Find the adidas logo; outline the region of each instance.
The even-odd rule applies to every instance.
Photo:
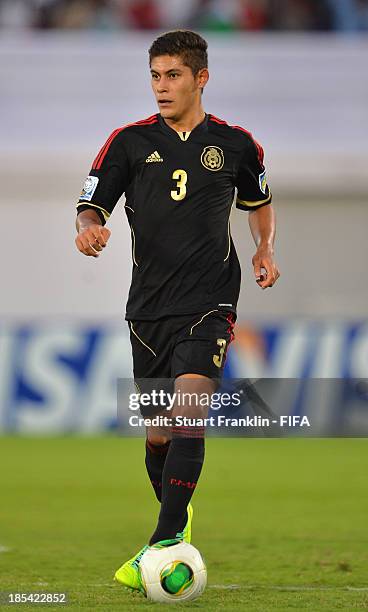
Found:
[[[146,162],[146,163],[157,162],[163,162],[163,160],[157,150],[147,157]]]

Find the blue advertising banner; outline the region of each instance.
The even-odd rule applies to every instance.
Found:
[[[89,327],[78,322],[69,321],[64,323],[36,323],[22,324],[2,323],[0,330],[0,430],[4,432],[35,433],[79,432],[92,433],[114,429],[117,423],[117,378],[132,379],[132,367],[129,338],[125,325],[101,324]],[[293,397],[288,406],[288,414],[315,416],[322,432],[348,419],[355,432],[367,421],[367,399],[365,393],[355,394],[347,385],[346,392],[350,398],[347,411],[345,397],[335,395],[312,397],[305,381],[309,379],[368,379],[368,322],[334,322],[292,321],[273,325],[237,325],[236,340],[229,349],[225,372],[225,378],[270,379],[281,379],[278,388],[282,389],[282,379],[293,379],[299,381],[297,386],[293,385]],[[277,412],[284,397],[281,393],[279,399],[272,393]]]

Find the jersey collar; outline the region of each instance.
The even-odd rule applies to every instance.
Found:
[[[169,126],[161,115],[162,114],[158,114],[158,120],[161,127],[164,131],[174,137],[183,141],[187,141],[192,135],[207,130],[208,126],[208,120],[209,116],[206,112],[204,120],[197,125],[192,131],[188,132],[178,132]]]

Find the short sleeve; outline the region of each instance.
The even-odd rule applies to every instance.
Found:
[[[235,206],[239,209],[248,211],[253,210],[270,203],[272,199],[271,193],[267,183],[266,172],[263,162],[264,155],[262,146],[258,143],[249,135],[245,149],[242,153],[235,182],[238,192]]]
[[[109,137],[104,145],[100,150],[93,163],[89,175],[86,179],[78,201],[77,208],[78,213],[88,209],[94,209],[99,215],[102,223],[105,224],[119,199],[127,188],[130,181],[130,166],[128,156],[124,144],[124,135],[120,133],[123,130],[116,130]]]

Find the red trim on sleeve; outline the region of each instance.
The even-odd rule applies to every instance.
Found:
[[[234,129],[237,129],[247,134],[253,141],[256,147],[257,151],[257,156],[259,161],[261,165],[263,165],[264,157],[264,151],[260,143],[259,143],[253,138],[252,133],[245,129],[240,126],[235,125],[231,126],[228,126]],[[211,114],[210,115],[210,120],[218,124],[223,125],[227,125],[229,124],[225,121]]]
[[[226,125],[228,125],[227,122],[211,114],[209,119],[219,124]]]
[[[245,129],[240,126],[235,125],[230,127],[241,130],[242,131],[248,135],[253,141],[256,147],[257,151],[257,156],[259,161],[261,165],[263,165],[264,157],[264,152],[263,148],[260,144],[260,143],[255,140],[251,132]]]
[[[128,128],[133,126],[137,126],[152,125],[158,121],[156,114],[147,118],[124,126],[113,131],[107,140],[98,153],[94,161],[93,160],[92,170],[99,170],[108,151],[111,144],[117,135],[122,131]]]
[[[103,146],[100,150],[93,163],[92,168],[95,169],[99,169],[101,164],[99,164],[100,157],[101,157],[105,150],[107,151],[111,143],[115,137],[123,128],[121,128],[113,131]]]

